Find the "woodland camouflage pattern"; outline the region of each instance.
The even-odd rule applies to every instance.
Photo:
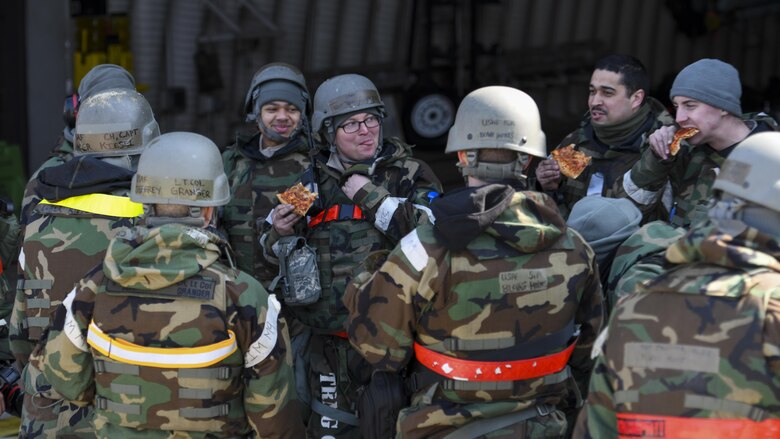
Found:
[[[15,293],[15,289],[11,286],[8,280],[6,271],[10,266],[18,251],[19,243],[19,238],[21,230],[18,222],[13,212],[10,212],[6,217],[0,216],[0,318],[5,319],[6,324],[0,327],[0,361],[13,361],[14,359],[9,346],[9,334],[8,323],[13,306]]]
[[[385,142],[380,156],[369,169],[366,165],[354,165],[346,172],[342,173],[328,166],[326,157],[318,156],[316,167],[319,190],[318,203],[323,210],[335,204],[359,205],[366,219],[324,222],[314,228],[304,231],[308,244],[317,251],[323,299],[314,304],[290,309],[298,320],[309,326],[329,331],[343,331],[347,313],[342,302],[344,291],[351,278],[367,270],[363,263],[368,255],[375,251],[392,249],[401,238],[419,224],[430,221],[426,212],[414,205],[429,206],[431,192],[442,193],[441,184],[428,165],[421,161],[411,158],[411,147],[395,140]],[[369,174],[371,181],[358,191],[352,201],[341,190],[341,185],[348,175],[355,172]],[[382,232],[375,225],[376,215],[383,202],[390,197],[399,199],[400,203],[390,219],[387,230]],[[272,228],[265,243],[267,254],[274,254],[270,247],[280,238]]]
[[[685,234],[685,229],[675,227],[664,221],[655,221],[645,225],[623,242],[617,249],[609,275],[607,283],[604,287],[609,313],[620,299],[636,291],[641,283],[663,273],[666,262],[664,254],[667,248]]]
[[[755,420],[780,417],[780,260],[780,243],[777,237],[765,235],[750,227],[736,236],[723,233],[710,222],[693,229],[666,251],[666,258],[674,267],[649,283],[637,293],[624,298],[618,305],[608,327],[608,337],[599,354],[590,387],[586,421],[590,436],[594,438],[616,437],[616,412],[700,418],[750,418]],[[730,409],[701,403],[708,400],[731,403]],[[697,404],[693,396],[703,397]]]
[[[567,228],[552,199],[545,194],[533,192],[515,192],[506,210],[463,250],[449,250],[442,245],[432,225],[422,225],[406,237],[374,275],[365,272],[351,284],[343,301],[350,312],[347,328],[351,343],[377,370],[400,371],[406,367],[423,367],[414,361],[413,342],[428,346],[450,339],[471,341],[509,339],[521,344],[560,330],[572,321],[581,326],[581,335],[568,364],[577,382],[585,390],[592,363],[590,352],[593,341],[602,324],[601,290],[593,252],[578,233]],[[513,382],[511,390],[450,390],[438,385],[423,387],[413,397],[411,407],[402,410],[399,419],[399,434],[406,438],[440,438],[474,419],[494,417],[546,403],[566,407],[572,397],[571,380],[547,385],[542,378]],[[488,437],[561,437],[567,425],[562,413],[556,412],[492,433]],[[407,256],[405,243],[416,235],[427,256],[422,270],[416,269]],[[467,358],[475,353],[444,348],[445,355]],[[544,346],[536,356],[560,352],[565,346]],[[525,284],[508,281],[512,274],[529,281]],[[537,273],[536,286],[530,287],[530,273]],[[447,195],[435,202],[449,203]]]
[[[559,207],[564,217],[568,217],[569,213],[576,202],[587,195],[587,191],[591,176],[596,172],[601,172],[604,176],[604,185],[601,195],[610,198],[620,198],[627,197],[622,185],[622,177],[640,157],[641,153],[648,145],[647,140],[650,134],[662,126],[673,125],[674,119],[658,100],[649,97],[645,100],[650,109],[649,120],[640,127],[641,131],[629,139],[630,145],[614,145],[600,146],[594,139],[594,135],[589,113],[581,123],[580,128],[566,136],[555,149],[574,144],[574,149],[583,152],[592,158],[591,163],[577,179],[570,179],[562,175],[559,189],[555,193]]]
[[[688,228],[700,222],[706,221],[709,202],[712,196],[712,186],[719,170],[732,147],[719,152],[714,150],[707,145],[692,145],[686,141],[682,141],[679,154],[666,160],[660,160],[650,148],[646,149],[639,160],[631,170],[631,179],[637,187],[652,192],[661,191],[668,181],[671,185],[674,215],[669,218],[670,222],[676,226]],[[760,114],[747,114],[742,117],[752,129],[751,135],[763,131],[776,131],[780,128],[775,120],[761,112]],[[640,205],[645,204],[642,200],[635,199]]]
[[[231,200],[224,210],[222,227],[227,231],[231,246],[236,255],[236,264],[239,269],[252,275],[266,287],[278,273],[276,267],[266,263],[257,239],[271,227],[265,220],[273,208],[278,204],[277,195],[295,184],[303,173],[311,164],[309,152],[310,142],[302,131],[298,136],[271,157],[264,156],[259,149],[259,133],[248,139],[239,136],[236,143],[223,153],[224,168],[229,180],[231,189]]]
[[[153,229],[136,228],[119,234],[111,243],[103,266],[96,267],[78,286],[72,308],[77,325],[86,340],[88,326],[92,321],[108,335],[147,347],[177,348],[209,345],[227,339],[227,330],[235,332],[239,349],[211,368],[226,366],[242,370],[226,379],[194,379],[183,376],[188,369],[141,367],[139,373],[96,372],[94,362],[116,363],[90,347],[86,353],[78,349],[63,331],[65,308],[59,307],[49,336],[44,364],[44,372],[52,385],[67,398],[84,399],[94,381],[98,400],[94,423],[98,437],[180,437],[184,438],[235,437],[254,431],[261,437],[302,438],[303,426],[295,395],[287,329],[284,320],[280,318],[277,343],[268,357],[253,367],[244,369],[244,353],[263,331],[268,310],[268,295],[259,283],[246,274],[227,268],[218,262],[222,240],[206,230],[170,224]],[[215,283],[210,297],[164,295],[163,289],[195,276]],[[178,409],[189,407],[201,408],[229,403],[229,414],[201,419],[183,418]],[[99,407],[101,399],[140,407],[140,414],[120,413]],[[180,388],[202,389],[213,392],[210,396],[191,397],[177,396]],[[120,388],[136,386],[141,397],[132,398]]]

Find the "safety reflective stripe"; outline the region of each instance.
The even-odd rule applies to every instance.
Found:
[[[125,363],[160,368],[197,368],[209,366],[219,362],[231,355],[237,349],[236,336],[232,331],[228,330],[229,339],[206,346],[187,348],[165,348],[147,347],[111,337],[103,332],[93,321],[89,326],[87,343],[99,352],[109,358]]]
[[[655,202],[661,196],[660,191],[654,191],[643,189],[634,183],[631,177],[631,170],[630,170],[624,174],[623,181],[623,187],[629,197],[639,204],[645,205],[649,205]]]
[[[780,437],[780,419],[776,418],[758,422],[747,419],[726,419],[694,418],[626,413],[617,413],[617,419],[618,439],[626,439],[642,437],[649,438],[680,439],[713,439],[717,438],[774,439]]]
[[[130,218],[143,215],[143,205],[132,201],[127,197],[96,193],[97,194],[91,194],[71,197],[66,199],[55,202],[51,202],[45,199],[40,201],[40,204],[60,206],[100,215],[125,218]]]
[[[339,204],[338,205],[334,205],[327,209],[310,218],[308,222],[309,227],[315,227],[321,223],[339,220],[361,220],[365,218],[362,210],[357,205]]]
[[[532,379],[559,372],[566,366],[578,339],[575,339],[567,348],[557,353],[534,358],[511,361],[477,361],[460,359],[442,354],[429,349],[415,342],[414,347],[416,359],[429,369],[449,379],[467,381],[510,381]]]

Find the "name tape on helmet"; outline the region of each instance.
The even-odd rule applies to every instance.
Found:
[[[332,113],[337,113],[354,108],[374,105],[382,105],[382,101],[378,92],[374,90],[362,90],[337,97],[329,102],[329,107]]]
[[[82,124],[77,126],[75,138],[75,147],[80,152],[92,152],[97,153],[107,151],[119,151],[127,149],[131,149],[141,144],[141,132],[140,128],[134,128],[128,123],[114,123],[112,124],[92,124],[86,125]]]
[[[136,185],[134,191],[135,195],[142,196],[169,198],[173,198],[196,201],[203,200],[211,200],[214,193],[214,181],[209,179],[197,179],[169,178],[163,179],[136,174]]]
[[[747,178],[751,170],[752,166],[751,164],[734,160],[725,161],[719,174],[719,178],[725,181],[727,181],[739,186],[744,186],[747,180]]]
[[[514,143],[515,128],[514,130],[515,122],[512,120],[498,119],[494,119],[481,119],[481,127],[477,133],[478,139],[474,140],[504,140]]]

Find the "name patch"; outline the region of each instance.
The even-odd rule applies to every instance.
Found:
[[[110,280],[106,288],[106,293],[120,294],[125,293],[126,295],[176,298],[182,297],[200,300],[209,300],[213,299],[217,282],[213,279],[195,276],[171,286],[152,291],[128,290]]]
[[[624,364],[630,367],[660,369],[695,371],[697,372],[718,373],[719,369],[720,353],[718,348],[713,348],[689,345],[678,345],[644,342],[632,342],[626,344],[624,348]]]
[[[517,270],[499,273],[499,284],[501,293],[506,294],[524,292],[537,291],[547,289],[548,285],[548,281],[545,269],[520,269]]]

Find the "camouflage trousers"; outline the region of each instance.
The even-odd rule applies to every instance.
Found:
[[[531,418],[514,422],[496,429],[490,428],[480,432],[476,437],[495,439],[540,438],[565,438],[568,424],[564,413],[549,406],[551,410],[539,410],[525,402],[499,402],[464,404],[459,404],[444,400],[431,402],[430,395],[434,392],[425,392],[425,394],[418,393],[413,399],[411,406],[400,411],[398,422],[398,436],[405,439],[442,438],[455,431],[480,421],[490,419],[494,420],[501,417],[512,417],[514,412],[527,411]]]
[[[359,389],[370,379],[371,367],[351,346],[347,340],[336,336],[312,334],[307,330],[294,336],[292,342],[295,359],[296,390],[304,406],[304,418],[307,422],[307,438],[361,438],[356,416],[356,409]]]
[[[23,370],[22,379],[24,386],[24,397],[19,438],[95,438],[95,430],[92,423],[94,412],[92,406],[79,405],[66,400],[51,387],[39,369],[29,362]]]

